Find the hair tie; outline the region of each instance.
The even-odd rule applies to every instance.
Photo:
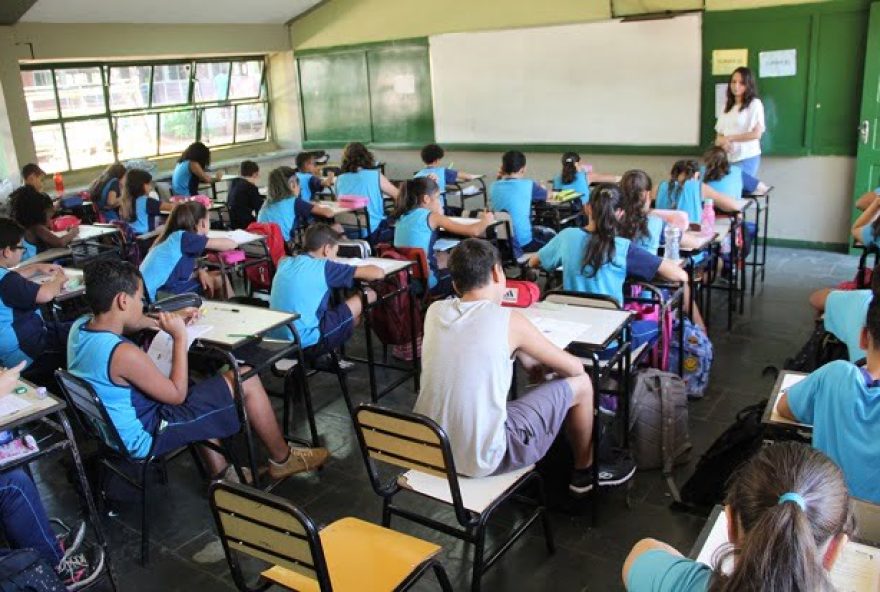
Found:
[[[567,158],[563,161],[566,163],[572,163],[576,161],[572,158]]]
[[[801,511],[806,511],[806,502],[805,498],[801,495],[797,493],[793,492],[788,492],[781,495],[778,499],[778,504],[781,505],[787,502],[791,502],[796,504],[800,507]]]

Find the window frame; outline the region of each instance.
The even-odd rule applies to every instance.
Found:
[[[118,124],[120,119],[132,116],[155,116],[155,153],[140,157],[149,159],[175,155],[179,152],[161,152],[161,119],[163,114],[182,112],[193,112],[195,117],[195,136],[193,141],[201,141],[203,114],[206,109],[222,107],[232,107],[232,142],[212,145],[212,149],[261,143],[270,140],[271,118],[270,94],[268,87],[268,55],[247,55],[210,58],[178,58],[174,59],[94,62],[19,63],[19,75],[29,71],[48,71],[51,79],[57,117],[45,119],[29,120],[32,137],[34,128],[59,124],[64,145],[63,153],[66,161],[66,168],[54,172],[70,173],[84,168],[72,168],[66,124],[83,121],[106,120],[110,129],[112,150],[114,161],[119,161]],[[56,72],[61,70],[99,67],[102,81],[104,108],[103,113],[66,117],[62,115]],[[147,106],[121,109],[111,109],[112,68],[131,67],[150,67]],[[179,104],[158,106],[153,105],[156,67],[181,64],[189,66],[187,97],[185,102]],[[229,63],[229,80],[226,86],[226,96],[222,99],[197,101],[195,97],[196,73],[198,65],[206,63]],[[252,97],[229,99],[231,87],[233,64],[237,62],[249,62],[262,61],[261,75],[257,94]],[[240,105],[262,104],[265,111],[264,135],[260,138],[238,141],[238,115]]]

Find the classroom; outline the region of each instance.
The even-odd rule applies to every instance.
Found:
[[[880,50],[880,0],[321,0],[191,1],[16,0],[0,4],[0,590],[454,591],[880,591]]]

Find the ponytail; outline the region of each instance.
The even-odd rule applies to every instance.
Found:
[[[703,158],[706,167],[705,172],[704,181],[708,182],[721,180],[730,173],[731,168],[726,151],[722,148],[717,146],[713,146],[704,153]]]
[[[398,206],[394,216],[398,218],[415,209],[421,205],[421,198],[426,195],[432,195],[439,190],[439,185],[430,177],[426,176],[411,179],[401,182],[399,186]]]
[[[670,186],[669,194],[671,202],[671,208],[676,209],[680,197],[685,183],[694,176],[699,169],[699,164],[694,159],[683,159],[676,162],[671,169],[669,186]],[[685,181],[681,183],[678,182],[678,177],[685,174]]]
[[[615,238],[620,230],[616,213],[620,200],[620,190],[617,185],[609,183],[603,183],[596,186],[591,193],[589,204],[591,215],[591,221],[596,229],[592,232],[585,251],[583,263],[587,277],[595,277],[601,267],[614,259],[616,253]]]
[[[562,157],[562,165],[561,180],[563,184],[570,184],[574,182],[578,169],[577,163],[580,161],[580,156],[574,152],[566,152]]]
[[[133,222],[136,218],[135,200],[143,195],[144,186],[153,180],[150,173],[141,169],[129,169],[123,178],[121,201],[119,212],[120,218],[127,222]]]
[[[652,180],[643,170],[631,170],[624,173],[619,183],[621,194],[621,208],[623,212],[623,217],[620,221],[620,236],[635,241],[649,237],[647,214],[643,197],[644,192],[652,190]]]

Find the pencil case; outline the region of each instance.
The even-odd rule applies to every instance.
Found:
[[[221,260],[226,265],[233,265],[245,261],[246,255],[243,250],[236,249],[228,251],[214,253],[210,253],[207,258],[216,261]]]
[[[55,218],[51,221],[53,231],[64,231],[74,227],[77,227],[81,224],[80,219],[72,215],[63,215]]]
[[[340,195],[337,200],[339,204],[345,207],[354,209],[366,207],[368,203],[368,198],[366,197],[354,195]]]
[[[195,293],[185,293],[168,297],[146,306],[146,313],[169,312],[173,312],[187,308],[200,308],[202,305],[202,297]]]

